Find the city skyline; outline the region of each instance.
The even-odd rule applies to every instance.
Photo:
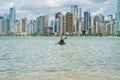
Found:
[[[119,7],[119,3],[117,0],[117,6],[116,8],[117,10],[112,12],[108,14],[104,14],[104,12],[108,7],[109,9],[108,2],[109,4],[109,6],[111,1],[107,0],[108,1],[100,1],[100,5],[102,3],[104,3],[104,6],[100,7],[100,11],[98,8],[98,11],[94,12],[93,12],[90,10],[86,10],[82,7],[76,4],[70,5],[68,11],[61,11],[58,9],[60,11],[55,12],[53,11],[49,11],[45,14],[40,13],[36,14],[35,13],[30,16],[30,13],[29,13],[25,16],[21,16],[18,18],[19,13],[18,15],[19,10],[15,7],[17,5],[13,2],[11,2],[11,8],[9,5],[9,11],[8,13],[4,13],[2,18],[2,15],[0,15],[1,16],[0,25],[1,30],[0,32],[2,35],[9,34],[7,35],[14,34],[19,35],[36,34],[40,34],[44,35],[49,34],[64,34],[68,35],[75,34],[100,34],[98,33],[105,34],[109,34],[118,33],[119,31],[119,26],[116,25],[119,21],[116,21],[115,15],[116,11],[117,11]],[[93,2],[87,1],[87,4],[92,4],[92,5],[98,2],[92,1]],[[35,12],[39,6],[36,7],[36,10],[34,7],[36,6],[33,6],[31,12]],[[56,5],[55,4],[56,8],[61,7]],[[53,16],[53,19],[49,18],[52,16]],[[27,5],[26,7],[31,7],[28,5]],[[112,11],[113,8],[112,7],[110,11]],[[49,7],[50,9],[54,7]],[[29,8],[28,9],[24,8],[27,10],[29,10]],[[61,6],[62,8],[62,4],[60,4]],[[87,7],[86,5],[85,9]],[[64,6],[63,9],[65,8]],[[46,11],[47,7],[45,10]],[[54,13],[53,15],[51,14]],[[17,6],[19,6],[18,4]],[[44,13],[44,11],[42,12]],[[113,12],[114,14],[112,14]],[[31,16],[33,15],[35,16]],[[4,20],[3,18],[4,16]],[[51,22],[52,20],[52,24]],[[114,23],[116,22],[116,24]],[[42,5],[41,6],[42,8]]]
[[[83,0],[85,1],[79,0],[80,1],[76,0],[77,1],[69,0],[71,1],[63,0],[47,0],[41,1],[43,0],[38,0],[30,1],[26,0],[23,2],[22,2],[19,0],[15,1],[17,0],[6,1],[2,0],[0,1],[0,5],[2,6],[0,9],[0,15],[2,15],[9,12],[9,8],[11,7],[15,7],[16,9],[16,16],[17,18],[24,17],[28,17],[26,18],[31,19],[35,18],[35,17],[44,14],[42,15],[46,15],[50,16],[50,18],[54,19],[54,14],[57,12],[62,12],[64,15],[65,13],[70,11],[70,6],[73,5],[77,5],[82,8],[82,12],[89,11],[90,11],[92,15],[94,15],[100,13],[104,14],[105,16],[110,14],[115,15],[116,7],[116,1],[114,0],[105,0],[107,1],[101,0]]]

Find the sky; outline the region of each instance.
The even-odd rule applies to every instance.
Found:
[[[33,19],[38,16],[43,15],[48,15],[52,20],[54,17],[55,13],[60,12],[64,14],[69,11],[70,11],[72,5],[77,5],[82,8],[82,14],[85,11],[90,11],[92,16],[96,15],[97,14],[101,13],[106,16],[106,15],[110,15],[113,14],[114,16],[116,9],[116,0],[0,0],[0,15],[2,15],[6,13],[9,13],[9,8],[11,7],[15,7],[16,9],[16,16],[17,18],[26,17],[29,19]]]

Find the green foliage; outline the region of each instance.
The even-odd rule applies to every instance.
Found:
[[[89,33],[87,34],[82,35],[84,34],[64,34],[63,36],[72,36],[70,37],[77,36],[101,36],[99,37],[106,36],[116,36],[120,37],[120,34],[102,34],[100,33],[94,34]],[[24,35],[16,34],[11,33],[9,34],[0,34],[0,36],[34,36],[32,37],[39,36],[60,36],[62,35],[56,34],[58,35],[50,34],[36,34],[38,33]]]

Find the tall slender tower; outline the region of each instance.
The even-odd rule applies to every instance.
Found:
[[[117,0],[117,10],[115,15],[116,15],[115,28],[115,34],[120,34],[120,0]]]
[[[10,21],[11,19],[14,23],[15,21],[15,8],[10,8],[10,12],[9,15]]]
[[[77,5],[73,5],[75,6],[71,6],[71,11],[74,15],[76,18],[78,15],[78,9]]]
[[[78,23],[77,25],[78,19],[78,6],[76,5],[72,6],[71,7],[71,12],[73,13],[74,19],[74,25],[75,31],[73,32],[77,33],[78,31]]]
[[[87,32],[91,26],[91,17],[90,12],[86,11],[88,12],[84,12],[84,32]]]
[[[9,13],[9,17],[11,25],[11,33],[15,33],[14,32],[15,21],[16,19],[15,8],[10,8]]]
[[[82,8],[79,8],[79,16],[81,22],[82,19]]]
[[[82,8],[78,8],[78,6],[76,5],[72,6],[71,7],[71,12],[73,13],[74,19],[74,23],[75,31],[73,31],[77,34],[79,31],[79,24],[81,20],[82,16]]]
[[[36,33],[39,34],[40,34],[40,28],[41,20],[40,22],[41,18],[40,16],[38,17],[36,17]]]
[[[62,12],[59,12],[55,14],[55,21],[54,32],[57,33],[59,32],[58,20],[59,20],[61,13]]]

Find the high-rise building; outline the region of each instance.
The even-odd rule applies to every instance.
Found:
[[[91,17],[91,30],[92,34],[94,34],[98,33],[105,32],[104,28],[105,30],[105,28],[104,24],[105,25],[104,21],[105,23],[104,18],[105,17],[101,14],[97,14],[99,15],[95,15],[92,19]],[[103,25],[103,26],[102,27],[102,25]],[[101,30],[102,28],[102,31]],[[103,30],[104,30],[104,31],[103,31]]]
[[[72,6],[71,7],[71,12],[73,13],[74,17],[74,23],[75,31],[73,32],[78,33],[79,29],[79,24],[81,20],[82,16],[82,8],[78,8],[78,6],[76,5]]]
[[[36,17],[36,22],[35,20],[36,26],[36,28],[35,27],[34,25],[34,29],[35,31],[35,28],[37,32],[35,33],[40,34],[47,34],[48,30],[48,16],[46,15],[44,16],[42,16]]]
[[[58,34],[59,32],[59,20],[61,13],[62,12],[59,12],[55,14],[55,21],[54,32]]]
[[[74,15],[76,18],[78,15],[78,6],[76,5],[72,6],[71,7],[71,11]]]
[[[74,19],[73,13],[69,12],[67,12],[66,15],[66,33],[73,34],[75,29],[74,27],[74,23],[73,19]]]
[[[40,29],[40,34],[44,34],[42,35],[48,34],[48,16],[46,14],[45,16],[40,16],[41,18],[40,22],[41,20]]]
[[[18,20],[16,20],[14,33],[18,35],[20,35],[20,21]]]
[[[36,24],[36,20],[33,20],[33,33],[36,34],[37,34],[37,29]]]
[[[54,21],[52,19],[48,28],[48,34],[53,34],[54,32],[53,33],[54,25]]]
[[[61,35],[65,33],[65,29],[66,25],[64,24],[66,24],[66,20],[65,15],[61,14],[59,14],[59,16],[57,20],[58,32],[59,35]]]
[[[27,34],[33,34],[33,20],[29,20],[31,21],[27,24]]]
[[[97,19],[103,23],[105,22],[104,17],[102,14],[98,14],[99,19]]]
[[[16,20],[15,8],[10,8],[9,13],[9,17],[11,25],[10,24],[11,28],[11,33],[14,33],[15,22]]]
[[[15,8],[10,8],[9,17],[9,19],[13,21],[15,23],[16,14],[15,13]]]
[[[5,19],[5,34],[9,34],[10,32],[10,20],[9,19]]]
[[[91,16],[90,12],[86,11],[88,12],[84,12],[84,32],[86,33],[89,29],[90,27],[91,29]]]
[[[5,33],[5,20],[4,19],[0,19],[0,34],[4,35]]]
[[[4,17],[2,16],[0,16],[0,19],[4,19]]]
[[[99,34],[97,33],[103,34],[101,33],[105,34],[106,32],[105,33],[106,30],[105,25],[104,16],[102,14],[99,14],[95,15],[95,16],[91,18],[91,33],[94,34]]]
[[[79,34],[83,34],[82,33],[84,30],[84,20],[82,18],[79,24]]]
[[[79,16],[81,22],[82,20],[82,8],[79,8]]]
[[[56,33],[55,32],[55,21],[53,20],[51,20],[51,25],[50,26],[52,27],[53,31],[50,32]]]
[[[2,22],[4,18],[3,16],[0,16],[0,34],[2,34]]]
[[[21,18],[20,21],[20,34],[22,35],[26,35],[27,33],[27,18]]]
[[[40,34],[40,29],[41,21],[41,17],[39,16],[40,17],[36,17],[36,33],[39,34]],[[34,26],[34,28],[35,28],[35,27]]]
[[[106,32],[105,23],[100,22],[102,21],[97,21],[95,25],[96,25],[95,28],[95,34],[100,34],[98,33],[102,34],[105,34]]]
[[[117,10],[115,15],[116,15],[115,28],[115,34],[120,34],[120,0],[117,0]]]
[[[108,15],[108,20],[111,21],[113,20],[113,15]]]
[[[117,11],[120,11],[120,0],[117,0]]]
[[[0,34],[2,34],[2,20],[0,18]]]
[[[63,16],[64,15],[60,14],[58,20],[58,26],[59,30],[58,28],[58,34],[62,35],[64,30],[63,29],[63,23],[64,19],[63,21]]]
[[[91,18],[91,33],[94,34],[96,33],[96,23],[95,16]]]
[[[65,34],[66,30],[66,15],[63,15],[63,34]]]
[[[113,34],[114,33],[115,25],[114,26],[115,22],[115,19],[113,19],[109,21],[106,21],[106,33],[109,34]]]

